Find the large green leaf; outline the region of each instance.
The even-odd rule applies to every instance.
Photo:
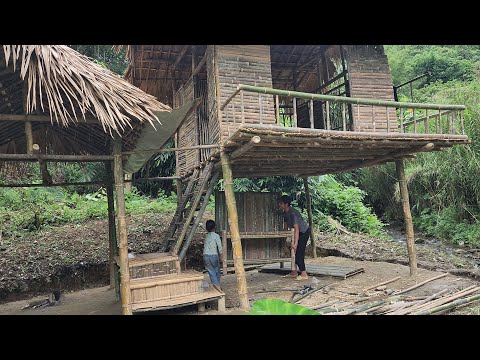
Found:
[[[258,300],[253,304],[251,309],[250,314],[257,315],[319,315],[319,313],[300,305],[289,303],[285,301],[278,299],[261,299],[263,300]]]

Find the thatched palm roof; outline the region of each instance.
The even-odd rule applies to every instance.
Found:
[[[144,92],[117,75],[67,46],[59,45],[2,45],[0,49],[0,114],[26,114],[47,115],[51,117],[50,129],[54,128],[56,137],[64,138],[71,136],[80,140],[76,149],[66,149],[67,152],[104,152],[105,138],[115,131],[122,135],[131,147],[135,140],[135,134],[144,122],[159,124],[154,112],[171,111],[170,107],[159,102],[155,97]],[[16,122],[0,122],[0,146],[19,139],[23,137],[23,124]],[[45,128],[45,124],[35,124],[34,131],[40,127]],[[92,118],[98,119],[97,123],[91,123]],[[91,149],[85,149],[93,141]]]

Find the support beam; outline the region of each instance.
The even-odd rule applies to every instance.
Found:
[[[303,179],[304,187],[305,189],[306,203],[310,233],[311,242],[313,250],[313,257],[317,259],[316,244],[314,235],[313,222],[313,216],[312,212],[311,199],[308,182],[308,177],[304,178]]]
[[[144,182],[148,182],[152,181],[153,182],[159,181],[178,180],[182,178],[179,176],[167,176],[165,177],[151,177],[135,179],[131,180],[132,182],[139,183]]]
[[[41,122],[45,123],[46,122],[54,124],[59,124],[49,115],[36,115],[14,114],[0,114],[0,122],[4,121],[15,122]],[[80,124],[84,123],[91,124],[100,124],[97,118],[79,118],[76,123]]]
[[[261,140],[259,136],[253,136],[248,143],[244,144],[243,146],[236,150],[231,153],[230,158],[233,162],[233,160],[240,157],[247,152],[257,145],[261,142]]]
[[[192,77],[197,75],[203,67],[205,64],[207,59],[206,52],[205,54],[199,63],[194,70],[192,74]]]
[[[109,161],[113,160],[113,156],[107,155],[45,155],[41,154],[41,160],[49,162],[98,162]],[[39,161],[39,155],[33,154],[0,154],[0,160],[9,161]]]
[[[110,280],[110,289],[115,288],[116,298],[118,300],[120,300],[120,283],[119,270],[115,260],[116,257],[118,257],[118,246],[116,234],[115,212],[114,203],[114,195],[113,184],[109,183],[106,187],[107,196],[108,212],[108,219],[109,241],[109,258]],[[113,181],[112,163],[107,161],[105,164],[106,175],[109,182]]]
[[[183,58],[187,51],[190,46],[191,45],[185,45],[180,52],[175,62],[172,66],[171,70],[169,71],[173,71],[175,70],[177,66]]]
[[[25,126],[26,146],[26,150],[27,154],[33,154],[33,140],[32,127],[31,122],[25,122]]]
[[[246,310],[250,308],[249,304],[245,272],[243,262],[242,247],[239,230],[238,220],[238,216],[235,198],[233,184],[232,172],[229,159],[226,153],[222,151],[221,154],[221,161],[223,174],[225,198],[228,214],[228,220],[231,237],[234,264],[237,281],[237,287],[241,308]]]
[[[61,183],[43,184],[45,183],[37,184],[30,183],[26,184],[0,184],[0,188],[6,187],[4,188],[34,187],[54,187],[75,186],[79,186],[100,185],[107,185],[110,183],[107,181],[93,181],[91,182],[77,182],[65,183]]]
[[[120,288],[121,292],[122,314],[125,315],[131,315],[132,313],[131,303],[130,280],[128,257],[128,239],[126,217],[124,186],[124,177],[121,150],[122,142],[120,137],[116,134],[115,135],[113,148],[114,162],[114,172],[117,206],[117,213],[118,225],[117,233],[119,236],[119,261],[121,280],[121,284]]]
[[[404,164],[403,160],[396,160],[396,169],[400,190],[401,199],[405,222],[406,240],[409,259],[410,273],[411,276],[416,277],[417,273],[417,263],[415,246],[414,241],[414,234],[413,225],[410,206],[409,201],[409,197],[407,185],[405,175]]]
[[[143,152],[153,152],[157,153],[174,152],[189,150],[207,149],[218,148],[221,146],[217,145],[212,145],[206,144],[208,145],[200,145],[185,147],[166,148],[148,149],[141,149],[132,151],[128,151],[122,152],[123,155],[127,155],[132,154]]]

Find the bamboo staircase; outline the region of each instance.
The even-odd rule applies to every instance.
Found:
[[[160,253],[140,254],[129,260],[131,301],[132,311],[140,311],[164,309],[195,304],[199,304],[199,311],[204,307],[204,302],[218,300],[218,311],[225,311],[225,294],[213,288],[203,288],[204,275],[198,271],[190,270],[181,270],[180,264],[184,257],[202,217],[219,174],[218,171],[212,175],[214,163],[210,162],[201,170],[196,168],[182,196],[182,200],[175,213],[168,229],[166,241]]]
[[[129,260],[131,305],[132,311],[141,311],[166,309],[188,305],[199,304],[199,311],[204,307],[204,303],[210,301],[217,301],[219,311],[225,311],[225,293],[214,288],[204,287],[204,277],[202,273],[192,270],[181,271],[179,257],[166,253],[151,253],[149,254],[140,254]]]
[[[181,262],[184,258],[187,250],[195,234],[197,228],[201,220],[218,177],[220,173],[216,172],[212,177],[212,173],[214,166],[214,162],[209,162],[201,171],[196,168],[187,186],[185,191],[182,195],[181,204],[178,206],[167,231],[167,239],[162,250],[179,256]]]

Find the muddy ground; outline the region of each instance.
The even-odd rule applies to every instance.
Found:
[[[325,291],[318,291],[298,303],[302,305],[311,306],[336,300],[347,300],[354,301],[362,297],[362,289],[369,286],[400,276],[400,280],[387,285],[389,289],[396,290],[405,289],[418,283],[436,276],[439,272],[423,269],[419,269],[417,281],[409,276],[409,268],[405,265],[382,262],[361,261],[338,257],[329,256],[306,260],[308,264],[327,264],[363,268],[365,272],[343,279],[327,276],[316,276],[315,286],[329,285]],[[107,286],[70,293],[65,293],[63,301],[60,305],[38,309],[22,309],[27,303],[45,298],[39,297],[0,305],[0,315],[121,315],[120,303],[116,301],[114,291]],[[265,292],[266,291],[285,289],[300,289],[305,285],[313,283],[313,276],[307,281],[297,281],[288,278],[284,278],[278,274],[264,273],[253,270],[246,273],[250,303],[262,298],[275,298],[289,301],[293,291]],[[435,280],[409,292],[410,296],[424,296],[433,294],[445,289],[457,291],[480,282],[468,278],[449,275],[443,278]],[[222,286],[226,296],[227,312],[222,314],[232,315],[245,313],[238,308],[239,304],[236,286],[236,274],[228,274],[222,278]],[[144,312],[138,315],[167,315],[198,314],[196,305],[182,308],[169,310]],[[479,308],[464,308],[456,310],[454,314],[473,314],[480,315]],[[216,315],[220,314],[216,309],[216,304],[209,304],[206,312],[199,314],[210,315]],[[382,299],[388,297],[379,291],[377,296],[371,299]]]
[[[43,230],[29,236],[13,239],[4,239],[0,245],[0,305],[0,313],[11,313],[27,300],[38,295],[40,299],[55,289],[61,289],[65,294],[65,303],[60,307],[55,307],[39,310],[25,310],[21,313],[45,313],[66,311],[68,302],[74,303],[93,304],[77,310],[82,313],[115,313],[115,305],[109,306],[108,301],[116,305],[113,292],[102,286],[108,285],[108,257],[107,222],[103,220],[95,220],[82,224],[61,226]],[[309,261],[347,261],[358,260],[366,269],[373,264],[385,264],[378,268],[346,280],[345,285],[357,279],[381,277],[384,271],[408,271],[408,260],[403,231],[400,226],[390,226],[392,240],[382,240],[360,235],[339,234],[335,235],[317,234],[317,248],[320,259]],[[425,238],[416,232],[416,243],[418,264],[422,270],[447,271],[453,275],[461,276],[467,281],[480,279],[479,268],[480,252],[465,248],[448,246],[437,240]],[[129,215],[129,247],[131,251],[141,253],[158,251],[167,226],[170,220],[170,214]],[[205,229],[203,221],[187,254],[187,268],[202,270],[203,266],[201,257],[202,241]],[[256,298],[254,293],[258,284],[259,289],[278,281],[284,284],[287,280],[275,275],[248,272],[249,286],[253,286],[250,294]],[[224,279],[227,296],[227,306],[235,309],[235,275],[227,275]],[[212,218],[213,214],[206,212],[204,220]],[[312,256],[312,247],[307,247],[307,256]],[[11,308],[8,302],[22,300]],[[284,294],[275,293],[280,299]],[[479,311],[473,306],[471,312]],[[389,266],[400,266],[394,270]],[[97,300],[102,304],[94,305]]]

